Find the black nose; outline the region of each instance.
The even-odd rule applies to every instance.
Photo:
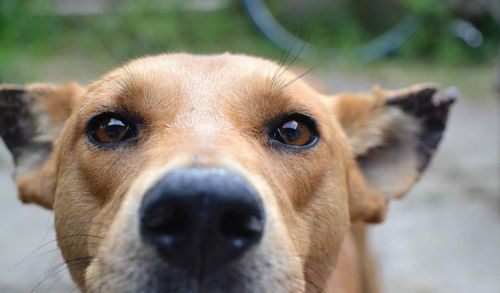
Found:
[[[142,236],[145,241],[155,246],[162,258],[170,264],[185,269],[196,277],[202,277],[205,273],[216,269],[226,263],[236,259],[255,244],[259,242],[262,236],[264,227],[264,213],[261,201],[255,190],[240,175],[228,169],[211,167],[183,167],[170,172],[157,182],[145,195],[140,210],[140,227]]]

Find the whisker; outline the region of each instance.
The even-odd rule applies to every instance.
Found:
[[[91,25],[89,25],[91,30],[92,30],[94,34],[104,47],[107,51],[113,58],[115,61],[119,66],[123,66],[121,62],[117,57],[107,45],[101,37],[95,28]]]
[[[36,248],[17,263],[14,267],[18,266],[25,261],[35,253],[41,249],[48,246],[49,245],[56,243],[61,240],[63,240],[75,237],[84,237],[100,239],[104,239],[104,237],[103,236],[88,234],[84,233],[80,233],[78,234],[69,235],[62,237],[60,237],[42,244]]]
[[[52,277],[60,272],[65,270],[65,269],[75,265],[79,265],[89,263],[96,257],[94,256],[88,256],[84,257],[81,257],[72,259],[64,262],[60,264],[54,266],[47,271],[41,281],[36,284],[34,288],[30,291],[32,293],[39,288],[41,284],[51,277]]]
[[[46,291],[48,292],[52,292],[55,290],[52,290],[55,285],[66,275],[62,274],[59,273],[63,272],[67,272],[69,275],[69,271],[65,268],[61,268],[56,274],[54,274],[54,281],[51,284],[47,289]],[[72,281],[71,284],[74,284]],[[57,276],[55,276],[55,275],[59,275]]]
[[[304,72],[287,83],[279,88],[274,90],[272,93],[274,93],[274,91],[281,91],[295,82],[311,72],[314,68],[315,67],[310,67],[309,69]]]
[[[80,243],[63,246],[57,248],[51,249],[47,251],[41,253],[30,257],[26,259],[25,259],[17,264],[15,265],[17,266],[23,264],[23,263],[31,261],[35,259],[51,253],[55,253],[61,251],[61,249],[62,249],[85,246],[90,245],[92,246],[101,244],[101,242],[92,242],[88,243]]]
[[[280,59],[275,71],[271,79],[270,88],[270,92],[272,92],[275,85],[276,80],[282,75],[282,72],[280,73],[281,70],[284,66],[290,54],[293,49],[295,44],[293,43],[292,43],[289,49],[284,53]]]
[[[45,276],[49,276],[59,269],[63,268],[64,266],[68,267],[70,266],[79,264],[83,262],[89,261],[89,262],[95,258],[95,256],[85,256],[83,257],[79,257],[71,259],[56,265],[49,269],[45,274]]]
[[[303,51],[309,40],[311,36],[310,34],[309,36],[303,43],[301,47],[297,53],[291,61],[287,66],[285,69],[285,71],[289,70],[290,68],[295,62],[301,54]]]
[[[279,65],[276,71],[271,80],[271,92],[273,92],[272,89],[275,85],[276,79],[280,77],[291,68],[291,67],[302,53],[304,49],[307,45],[312,35],[312,33],[305,39],[307,40],[302,41],[301,47],[297,50],[294,50],[295,46],[295,42],[292,43],[289,50],[287,51],[286,58],[282,59],[280,59]],[[293,52],[291,51],[295,51],[293,59],[285,66],[287,60],[289,55]],[[297,30],[295,35],[297,40],[300,32],[300,22],[298,22],[297,26]],[[281,86],[284,81],[279,85]]]
[[[89,25],[94,34],[106,50],[112,57],[117,64],[126,72],[129,77],[129,83],[130,81],[132,87],[136,88],[135,79],[135,73],[129,69],[127,64],[124,65],[114,53],[94,27],[91,25]],[[115,80],[122,89],[126,89],[128,87],[127,86],[124,81],[120,79]]]

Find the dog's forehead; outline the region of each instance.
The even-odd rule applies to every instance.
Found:
[[[145,99],[149,100],[160,99],[162,103],[178,99],[178,102],[187,103],[193,98],[197,104],[213,97],[222,98],[227,97],[232,94],[239,94],[243,91],[263,92],[271,90],[271,82],[278,86],[293,77],[293,73],[287,72],[274,63],[264,59],[242,55],[235,55],[227,54],[213,55],[167,54],[137,59],[111,72],[88,87],[88,94],[84,97],[83,106],[95,104],[138,102]],[[120,97],[125,97],[128,101],[123,99],[115,101]]]
[[[209,72],[220,74],[226,74],[230,75],[235,71],[241,73],[248,72],[252,72],[256,70],[270,70],[276,68],[276,64],[268,60],[257,57],[225,53],[216,55],[195,55],[183,53],[176,54],[166,54],[136,59],[127,65],[138,70],[145,69],[143,70],[161,69],[184,73],[191,72],[191,74],[199,73],[202,74]]]
[[[106,111],[106,106],[147,113],[152,113],[159,109],[187,110],[192,113],[204,110],[208,113],[221,113],[220,108],[229,108],[256,107],[255,101],[260,100],[260,108],[271,110],[275,107],[278,111],[287,111],[295,105],[305,108],[314,104],[312,97],[318,94],[285,68],[269,60],[242,55],[226,54],[216,55],[167,54],[151,57],[146,57],[135,60],[113,71],[97,82],[89,86],[87,94],[82,102],[80,109],[80,114]]]
[[[206,86],[217,87],[232,86],[236,85],[238,81],[250,78],[256,83],[260,83],[265,80],[272,78],[275,74],[280,74],[280,77],[286,78],[291,73],[281,71],[277,73],[278,65],[268,60],[242,55],[225,54],[216,55],[165,54],[157,56],[141,58],[133,61],[119,69],[120,75],[126,80],[134,75],[148,75],[148,78],[155,78],[159,83],[178,82],[191,86],[201,85]]]

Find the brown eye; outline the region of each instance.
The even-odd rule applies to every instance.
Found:
[[[135,128],[133,124],[128,122],[124,119],[114,114],[102,114],[93,118],[90,122],[88,128],[88,132],[93,141],[103,144],[114,144],[129,139],[135,135]]]
[[[278,127],[276,127],[273,133],[272,138],[277,141],[288,146],[295,147],[302,147],[312,145],[316,141],[317,137],[315,128],[314,123],[310,118],[301,115],[297,115],[297,117],[290,117],[281,122]]]

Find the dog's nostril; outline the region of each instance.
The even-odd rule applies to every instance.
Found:
[[[230,241],[232,241],[234,245],[238,246],[242,246],[248,241],[254,239],[258,239],[261,235],[263,231],[263,221],[257,216],[244,211],[240,211],[228,210],[223,213],[221,217],[219,225],[220,233],[223,237]]]
[[[146,216],[143,220],[143,224],[152,232],[158,234],[175,236],[179,236],[186,233],[189,228],[190,222],[188,213],[181,208],[171,205],[160,205],[150,214]]]

